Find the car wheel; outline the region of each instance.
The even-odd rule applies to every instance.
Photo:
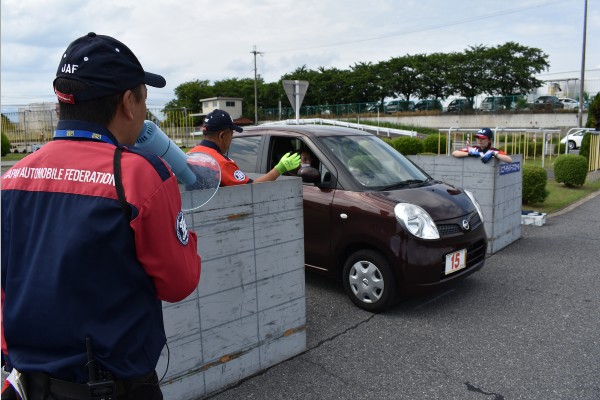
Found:
[[[573,150],[577,147],[576,146],[574,141],[570,141],[569,140],[568,145],[569,150]]]
[[[361,250],[352,254],[346,261],[343,271],[343,283],[344,289],[354,304],[367,311],[376,312],[382,311],[394,304],[397,297],[397,283],[387,261],[380,253],[369,250]]]

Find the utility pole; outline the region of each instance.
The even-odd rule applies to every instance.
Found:
[[[257,98],[257,73],[256,58],[257,54],[261,55],[264,53],[256,51],[256,45],[253,46],[253,51],[250,52],[255,55],[254,56],[254,95],[255,105],[254,103],[255,109],[255,125],[258,125]]]
[[[586,47],[587,13],[587,0],[584,0],[584,14],[583,33],[582,56],[580,83],[579,98],[578,123],[578,127],[580,128],[582,127],[583,111],[584,81],[585,75],[585,61]]]

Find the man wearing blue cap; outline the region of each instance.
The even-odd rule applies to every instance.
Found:
[[[459,158],[466,157],[475,157],[481,159],[482,163],[487,163],[494,157],[503,162],[512,162],[512,158],[503,151],[492,147],[493,133],[490,128],[481,128],[476,132],[477,146],[470,146],[459,150],[455,150],[452,155]]]
[[[60,103],[59,120],[53,141],[20,161],[2,176],[1,216],[2,276],[3,351],[7,351],[14,376],[21,373],[19,389],[25,391],[28,399],[163,399],[155,369],[166,340],[161,301],[176,302],[188,297],[198,286],[200,270],[196,233],[187,229],[182,210],[177,179],[167,164],[159,157],[133,147],[146,117],[146,85],[162,88],[166,83],[162,76],[146,72],[128,47],[111,37],[90,33],[72,42],[62,55],[53,87]]]
[[[199,145],[191,149],[188,153],[202,152],[210,155],[218,161],[221,169],[221,186],[229,186],[257,182],[273,181],[286,172],[291,171],[299,167],[301,163],[301,158],[299,154],[295,153],[288,153],[284,155],[276,166],[269,172],[253,180],[240,170],[236,163],[226,155],[229,149],[232,139],[234,131],[242,132],[244,128],[235,125],[230,114],[223,110],[215,109],[206,116],[203,128],[203,134],[204,138]]]

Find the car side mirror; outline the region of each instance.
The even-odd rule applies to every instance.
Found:
[[[303,167],[298,170],[298,171],[297,175],[301,177],[303,182],[312,183],[318,183],[320,179],[320,175],[319,171],[315,168],[311,167]]]

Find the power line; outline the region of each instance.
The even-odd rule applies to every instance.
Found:
[[[433,25],[422,28],[402,31],[368,38],[357,39],[314,46],[299,48],[268,51],[268,53],[279,53],[290,52],[323,48],[364,42],[385,39],[405,35],[439,29],[462,24],[496,17],[516,13],[533,8],[547,6],[556,3],[563,3],[563,0],[552,0],[550,1],[541,1],[520,7],[482,15],[470,18],[464,18],[456,21]]]

